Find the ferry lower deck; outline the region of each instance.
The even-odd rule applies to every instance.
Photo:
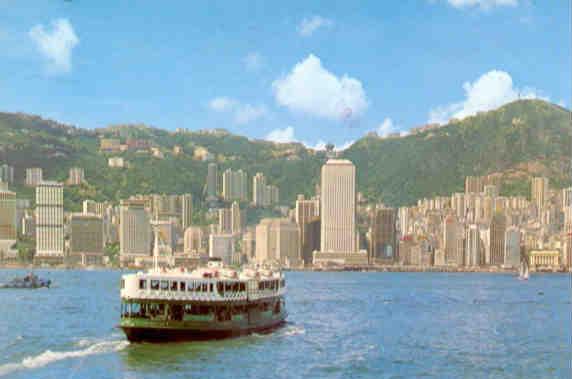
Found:
[[[131,300],[122,302],[121,322],[120,326],[128,339],[133,342],[140,342],[144,341],[155,342],[183,340],[198,340],[228,338],[256,332],[270,331],[284,324],[287,315],[283,297],[277,297],[254,302],[244,301],[220,302],[216,303],[208,302]]]

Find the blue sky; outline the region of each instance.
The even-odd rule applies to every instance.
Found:
[[[520,97],[539,97],[570,107],[570,12],[567,0],[536,1],[528,0],[417,0],[360,2],[340,1],[249,1],[170,2],[99,0],[0,0],[0,111],[33,113],[91,129],[115,123],[141,122],[166,129],[184,128],[199,129],[219,127],[254,138],[267,138],[279,141],[298,140],[312,146],[329,141],[340,147],[370,131],[399,132],[430,122],[445,122],[452,117],[464,118],[478,111],[492,109]]]

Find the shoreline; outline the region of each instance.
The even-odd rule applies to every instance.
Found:
[[[422,267],[424,266],[346,266],[344,267],[322,267],[300,268],[283,268],[282,270],[286,272],[376,272],[407,273],[479,273],[502,274],[514,274],[518,273],[518,269],[501,268],[491,267],[476,267],[466,268],[458,267],[436,266]],[[46,266],[30,264],[0,264],[0,269],[5,270],[59,270],[98,271],[117,271],[144,270],[148,268],[136,267],[127,267],[123,268],[108,266],[67,266],[63,265],[51,266]],[[531,270],[531,273],[542,273],[553,274],[572,273],[572,269],[542,269],[540,270]]]

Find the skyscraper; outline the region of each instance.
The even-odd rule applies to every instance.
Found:
[[[181,225],[183,230],[185,230],[192,225],[193,204],[192,199],[192,194],[182,194],[181,197]]]
[[[141,200],[123,200],[120,205],[120,260],[122,264],[133,262],[136,256],[149,256],[151,252],[151,228],[149,215],[145,207],[145,201]]]
[[[4,164],[0,165],[0,182],[4,182],[10,184],[14,183],[14,169],[13,167],[8,165],[9,164]]]
[[[396,225],[397,225],[397,210],[394,208],[389,208],[382,206],[377,206],[370,211],[370,226],[371,230],[370,234],[371,238],[370,251],[370,258],[372,259],[385,261],[387,263],[396,261],[397,257],[397,249],[398,245]]]
[[[225,170],[222,176],[222,195],[223,199],[229,201],[234,200],[238,200],[243,201],[247,199],[247,191],[246,187],[247,183],[247,176],[245,172],[241,170],[235,171],[229,168],[230,169]]]
[[[536,208],[539,215],[542,211],[545,203],[547,199],[549,184],[548,178],[544,177],[533,177],[531,184],[531,198],[532,202],[536,205]]]
[[[64,256],[63,192],[63,186],[60,182],[44,181],[37,185],[36,190],[36,254],[35,259],[39,261],[49,261],[55,263],[62,263]]]
[[[0,240],[12,241],[15,242],[17,237],[16,226],[16,193],[9,191],[7,185],[1,185],[4,183],[0,183]]]
[[[313,229],[308,227],[309,223],[318,220],[319,224],[319,201],[315,199],[306,200],[303,195],[298,195],[295,205],[295,220],[300,232],[301,254],[305,264],[310,264],[312,261],[312,252],[319,249],[319,241],[315,240],[320,231],[316,234]]]
[[[261,220],[256,227],[256,244],[255,251],[256,261],[261,263],[275,261],[287,266],[296,265],[300,264],[300,254],[299,231],[296,224],[287,219],[277,218],[267,218]]]
[[[466,230],[465,245],[465,254],[464,265],[472,267],[480,266],[482,259],[482,252],[483,246],[480,233],[479,226],[476,224],[469,224]]]
[[[265,201],[266,187],[266,180],[265,176],[261,173],[257,173],[253,178],[253,204],[259,207],[264,206]]]
[[[505,238],[505,244],[504,265],[510,266],[514,268],[519,267],[520,263],[521,238],[521,234],[519,228],[515,226],[511,226],[506,229]]]
[[[104,240],[103,218],[94,214],[87,214],[81,213],[71,215],[69,220],[70,232],[70,258],[76,263],[80,263],[84,265],[93,264],[100,264],[103,256]]]
[[[491,223],[490,230],[490,264],[500,266],[504,264],[505,246],[506,218],[504,214],[498,213],[493,216]]]
[[[355,166],[349,160],[329,159],[326,164],[322,166],[321,173],[321,242],[320,246],[321,252],[328,252],[348,254],[357,252],[356,239],[356,217]]]
[[[26,171],[25,185],[30,187],[34,187],[41,183],[43,179],[43,170],[40,168],[27,168]]]
[[[207,197],[207,201],[216,200],[218,195],[218,167],[216,163],[209,163],[207,169],[206,192]]]
[[[84,183],[85,181],[85,173],[83,168],[77,167],[71,167],[69,171],[68,185],[80,185]]]
[[[443,247],[445,258],[445,263],[448,265],[461,266],[464,264],[463,247],[463,229],[456,216],[452,214],[450,214],[445,217],[443,224]]]

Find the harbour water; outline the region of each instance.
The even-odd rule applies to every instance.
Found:
[[[417,273],[287,272],[289,324],[273,333],[218,341],[166,344],[129,344],[117,327],[120,309],[118,288],[120,271],[72,271],[36,270],[37,274],[52,280],[54,287],[47,290],[0,290],[0,378],[301,378],[570,378],[572,354],[571,280],[567,274],[537,274],[525,283],[508,274],[454,273]],[[0,270],[0,283],[25,272],[16,270]]]

